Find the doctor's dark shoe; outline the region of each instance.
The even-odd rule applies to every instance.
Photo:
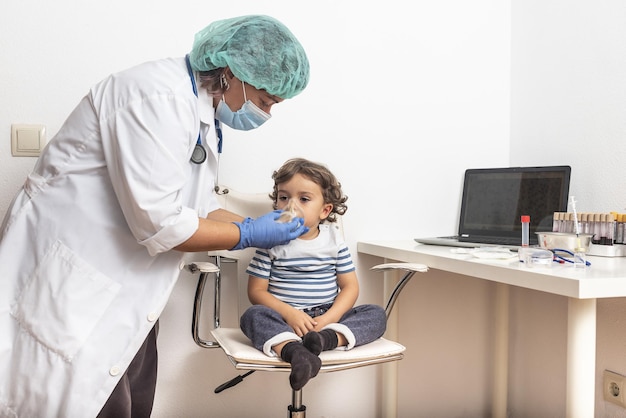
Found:
[[[312,353],[299,342],[293,341],[283,346],[281,353],[281,358],[291,364],[291,372],[289,378],[291,386],[293,390],[300,390],[309,380],[317,375],[321,367],[321,361],[318,356]]]
[[[313,331],[308,332],[303,338],[302,344],[313,354],[318,355],[323,351],[332,350],[337,348],[338,342],[338,337],[335,331],[331,329],[325,329],[319,332]]]

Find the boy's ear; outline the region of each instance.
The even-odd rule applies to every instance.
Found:
[[[332,211],[333,207],[334,206],[330,203],[324,205],[320,214],[320,220],[325,220],[330,214]]]

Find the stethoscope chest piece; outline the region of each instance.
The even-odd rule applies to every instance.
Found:
[[[200,131],[198,134],[197,143],[193,151],[191,158],[191,162],[196,164],[200,164],[204,162],[207,158],[207,154],[206,150],[202,145],[201,140],[201,136]],[[196,85],[192,70],[189,59],[189,55],[186,55],[185,59],[188,72],[192,86],[193,91],[195,96],[198,97],[198,94]]]
[[[196,145],[193,152],[191,157],[191,161],[196,164],[200,164],[204,162],[205,161],[207,157],[207,153],[204,147],[200,144],[196,144]]]

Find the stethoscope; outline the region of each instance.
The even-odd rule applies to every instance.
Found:
[[[204,162],[207,158],[207,154],[206,150],[202,144],[201,139],[201,135],[199,131],[197,142],[191,157],[191,161],[196,164],[200,164]],[[187,68],[188,72],[191,82],[193,91],[196,97],[198,97],[198,93],[196,84],[192,69],[190,64],[189,55],[187,54],[185,58]],[[222,153],[222,146],[223,140],[221,128],[218,120],[214,118],[216,132],[218,140],[218,155]]]
[[[553,261],[561,264],[565,262],[575,264],[577,259],[579,262],[583,260],[577,255],[571,251],[563,249],[552,249],[553,255],[554,253]],[[562,252],[568,255],[573,258],[573,260],[559,254],[557,252]],[[591,266],[590,262],[585,260],[585,266]]]
[[[216,133],[218,141],[217,146],[218,155],[217,158],[217,172],[215,185],[214,189],[217,194],[228,194],[228,189],[220,191],[218,178],[219,172],[219,162],[222,151],[223,138],[220,123],[217,119],[214,119]],[[199,130],[198,138],[190,159],[192,163],[201,164],[207,159],[207,152],[202,144],[200,131]],[[198,93],[196,84],[189,58],[189,54],[187,54],[185,59],[188,72],[191,82],[193,91],[196,97],[198,97]]]

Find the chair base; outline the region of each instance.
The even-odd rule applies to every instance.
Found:
[[[306,418],[306,406],[302,404],[302,390],[292,390],[292,404],[288,408],[289,414],[289,418]]]

